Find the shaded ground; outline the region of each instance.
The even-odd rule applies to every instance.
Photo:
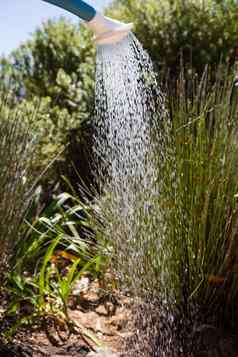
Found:
[[[199,338],[201,342],[201,351],[195,357],[238,357],[238,334],[227,333],[227,332],[221,329],[215,329],[210,326],[204,325],[201,330]]]
[[[11,346],[5,347],[0,344],[0,357],[69,357],[73,356],[82,357],[117,357],[121,356],[126,357],[126,354],[121,354],[125,342],[132,334],[133,329],[131,308],[132,304],[132,299],[121,295],[116,291],[112,294],[102,294],[97,283],[90,283],[86,281],[80,281],[69,306],[69,315],[74,325],[74,331],[70,335],[67,325],[62,321],[53,322],[49,320],[46,328],[41,328],[21,329],[16,336]],[[203,325],[198,333],[199,345],[201,345],[201,350],[195,357],[238,357],[238,334],[228,334],[222,330],[215,329],[208,325]],[[83,282],[84,288],[81,287]]]
[[[122,349],[124,339],[129,336],[128,328],[128,324],[131,319],[130,312],[130,308],[131,302],[129,298],[122,296],[115,292],[113,295],[101,295],[97,283],[92,283],[84,290],[84,294],[74,295],[70,303],[69,312],[70,319],[73,321],[74,329],[73,333],[69,333],[69,330],[65,323],[60,321],[55,322],[49,321],[47,326],[43,329],[35,328],[27,329],[21,329],[17,334],[11,346],[0,348],[0,357],[65,357],[76,356],[81,357],[106,356],[119,356]],[[103,353],[98,351],[105,351]]]

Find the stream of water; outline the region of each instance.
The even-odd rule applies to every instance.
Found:
[[[94,140],[94,149],[97,166],[97,175],[99,184],[101,188],[101,207],[107,223],[105,229],[107,237],[112,246],[116,258],[114,263],[114,267],[122,284],[127,287],[137,296],[147,297],[156,294],[162,279],[165,286],[167,282],[166,271],[156,272],[158,260],[165,261],[163,247],[163,229],[158,233],[159,227],[163,226],[161,213],[157,203],[159,194],[157,160],[164,160],[163,144],[165,132],[161,128],[168,119],[165,109],[165,101],[157,80],[150,57],[132,33],[127,38],[114,45],[99,46],[97,50],[96,95],[96,132]],[[158,331],[154,330],[155,326],[150,325],[147,329],[148,339],[150,347],[138,347],[145,352],[140,351],[140,356],[164,356],[163,351],[155,351],[156,342],[152,343],[152,339],[157,340]],[[154,312],[148,312],[145,317],[146,322],[150,320]],[[164,352],[168,351],[171,336],[164,342],[167,346]],[[138,356],[138,348],[134,355]],[[162,299],[167,300],[164,295]]]

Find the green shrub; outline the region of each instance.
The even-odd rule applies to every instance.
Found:
[[[173,75],[178,74],[180,69],[181,55],[182,55],[185,66],[190,74],[191,70],[200,74],[202,73],[206,64],[210,64],[215,67],[221,61],[229,63],[234,63],[237,59],[238,29],[238,9],[236,1],[229,0],[221,1],[217,0],[213,1],[174,0],[165,0],[161,1],[153,0],[122,0],[113,2],[109,14],[127,21],[132,21],[135,25],[134,30],[136,35],[150,55],[155,63],[156,67],[160,70],[165,67]]]
[[[49,20],[36,30],[31,39],[12,52],[8,58],[2,58],[0,62],[0,74],[2,90],[12,91],[18,99],[19,111],[23,106],[30,113],[34,112],[37,107],[37,113],[34,117],[34,123],[31,123],[39,138],[35,168],[37,170],[44,168],[48,162],[58,156],[48,172],[44,179],[48,186],[54,185],[60,178],[61,174],[67,174],[71,172],[71,161],[76,160],[74,164],[82,169],[80,173],[86,181],[87,170],[82,170],[87,158],[87,144],[83,137],[88,135],[89,126],[94,110],[94,73],[95,51],[87,31],[62,19],[57,22]],[[75,151],[80,153],[76,159]],[[74,147],[70,144],[74,141]]]

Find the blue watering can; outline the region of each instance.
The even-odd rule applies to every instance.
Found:
[[[76,15],[83,20],[84,20],[86,25],[94,32],[95,36],[95,42],[98,44],[110,44],[115,43],[125,38],[133,27],[133,23],[126,24],[104,16],[98,12],[91,6],[85,2],[81,0],[42,0],[52,4],[53,4],[62,8]]]

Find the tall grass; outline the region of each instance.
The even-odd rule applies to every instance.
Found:
[[[238,284],[237,264],[238,232],[238,147],[237,108],[238,89],[230,76],[218,71],[215,83],[210,81],[208,71],[205,71],[201,79],[185,80],[182,72],[179,80],[172,83],[168,80],[166,90],[167,94],[168,122],[158,126],[165,139],[156,143],[156,138],[161,136],[154,134],[155,142],[151,148],[154,152],[157,181],[151,192],[141,192],[139,186],[132,217],[125,217],[115,207],[111,192],[101,199],[101,210],[105,216],[105,234],[113,248],[114,254],[113,265],[117,270],[122,283],[149,305],[142,312],[138,329],[141,356],[156,356],[165,354],[167,356],[187,356],[195,346],[196,332],[203,323],[210,323],[215,326],[225,321],[234,325],[238,318],[234,314],[237,310]],[[146,342],[145,329],[151,340]]]
[[[31,166],[34,155],[34,141],[28,128],[24,124],[24,113],[14,109],[13,104],[10,99],[5,97],[0,100],[0,198],[0,243],[1,247],[0,270],[1,279],[7,267],[9,259],[14,252],[15,243],[17,239],[20,225],[23,220],[30,202],[32,192],[33,176],[31,170]]]
[[[169,96],[170,112],[173,125],[170,142],[174,149],[174,158],[169,159],[165,168],[166,173],[160,171],[160,178],[170,190],[162,190],[159,200],[163,207],[166,224],[166,240],[167,248],[172,254],[167,264],[173,262],[169,272],[174,270],[174,261],[178,263],[174,272],[179,280],[175,291],[179,302],[181,298],[188,303],[194,300],[214,314],[218,307],[224,312],[232,306],[236,306],[236,302],[238,291],[238,277],[236,273],[237,259],[236,255],[238,232],[238,204],[237,200],[238,176],[237,153],[238,155],[237,128],[238,109],[237,104],[237,89],[234,85],[233,80],[225,77],[217,79],[215,85],[210,85],[208,72],[205,72],[200,82],[192,81],[188,83],[181,77],[175,88]],[[176,174],[174,178],[172,169]]]

